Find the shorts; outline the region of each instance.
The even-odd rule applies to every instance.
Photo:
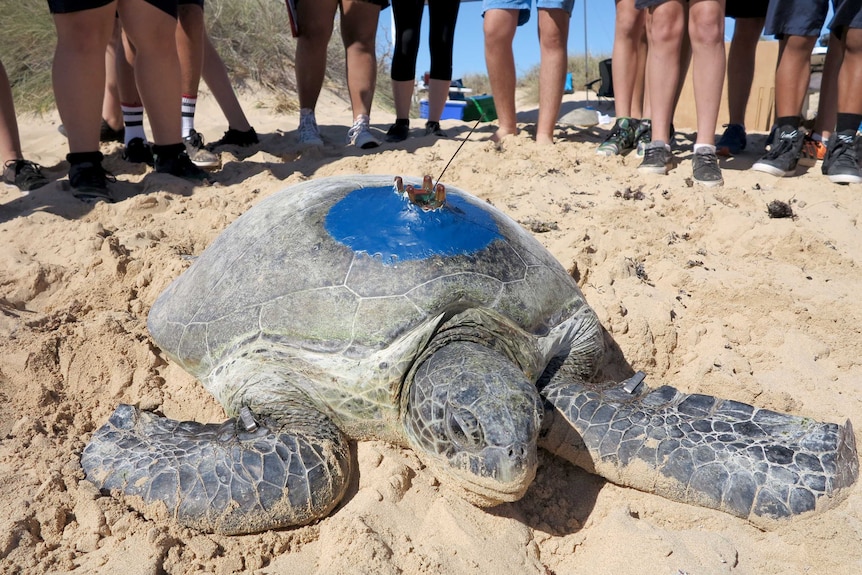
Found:
[[[830,32],[840,36],[846,28],[852,28],[857,29],[862,28],[862,0],[838,0],[835,9],[833,18],[829,24]]]
[[[483,17],[485,12],[491,9],[519,10],[518,22],[517,25],[521,26],[525,24],[529,21],[533,0],[483,0],[482,9]],[[560,9],[571,15],[574,5],[574,0],[535,0],[536,9]]]
[[[180,5],[197,5],[201,7],[203,10],[204,6],[204,0],[177,0],[177,4]]]
[[[641,9],[647,9],[655,7],[663,4],[669,0],[635,0],[635,7],[640,10]]]
[[[727,0],[726,5],[726,16],[733,18],[765,18],[767,13],[769,0]]]
[[[101,7],[109,4],[115,0],[48,0],[49,11],[53,14],[57,14],[72,13]],[[177,18],[177,0],[144,0],[149,4],[161,10],[171,16]]]
[[[776,36],[777,40],[789,35],[800,36],[812,36],[819,37],[827,16],[829,7],[829,0],[782,0],[769,2],[764,34]]]

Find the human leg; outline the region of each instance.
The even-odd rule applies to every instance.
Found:
[[[564,87],[567,63],[567,44],[570,14],[564,9],[538,9],[538,20],[540,51],[539,96],[539,115],[537,123],[536,142],[540,144],[553,144],[553,136],[559,114]]]
[[[454,33],[460,5],[460,0],[432,0],[429,4],[429,39],[430,64],[429,97],[429,121],[426,125],[426,133],[430,130],[438,135],[446,135],[439,128],[439,121],[442,115],[451,85],[454,42]],[[436,132],[432,123],[437,125]]]
[[[117,67],[116,66],[116,55],[117,47],[121,41],[121,28],[119,24],[119,20],[115,17],[112,36],[107,46],[105,57],[106,80],[102,106],[102,121],[100,137],[101,141],[122,140],[123,122],[119,92]]]
[[[23,155],[11,88],[7,73],[1,61],[0,64],[0,162],[2,162],[2,182],[18,187],[22,191],[30,191],[43,186],[48,183],[39,166],[33,162],[25,160]]]
[[[415,69],[420,41],[421,22],[425,4],[424,0],[398,0],[392,7],[395,30],[395,40],[390,73],[396,116],[396,122],[387,131],[387,141],[396,142],[405,140],[409,133],[409,114],[413,95],[416,69]],[[432,104],[429,97],[429,110]]]
[[[493,8],[484,12],[483,26],[486,66],[497,115],[498,127],[491,139],[498,142],[504,137],[518,133],[516,117],[515,101],[516,73],[512,43],[518,24],[519,10]]]
[[[202,77],[209,88],[228,122],[228,129],[222,138],[208,146],[213,149],[227,145],[248,146],[258,143],[258,138],[256,132],[250,124],[237,97],[226,67],[206,30],[204,36],[204,56],[202,72]]]
[[[380,142],[370,129],[370,115],[376,84],[377,69],[376,48],[376,33],[381,7],[377,4],[360,0],[341,0],[342,20],[341,33],[346,55],[346,67],[348,91],[354,118],[354,122],[347,135],[347,143],[363,149],[379,147]]]
[[[295,67],[297,94],[300,107],[299,142],[303,145],[321,146],[323,142],[318,129],[314,112],[324,81],[326,69],[328,43],[332,34],[334,17],[338,7],[338,0],[302,0],[297,2],[297,21],[300,32],[296,42]]]

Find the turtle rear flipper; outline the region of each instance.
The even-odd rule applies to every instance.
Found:
[[[703,395],[688,395],[668,386],[632,395],[618,387],[596,392],[579,383],[556,381],[545,387],[541,393],[552,407],[539,445],[620,485],[628,486],[683,502],[717,509],[754,521],[786,517],[826,507],[839,490],[852,484],[858,476],[858,463],[853,432],[849,421],[842,426],[756,408],[747,404]]]
[[[328,418],[318,413],[303,413],[302,425],[277,427],[266,420],[250,433],[233,419],[221,424],[204,424],[171,420],[127,405],[120,405],[104,426],[97,430],[83,452],[81,462],[88,479],[104,491],[118,490],[131,497],[128,502],[136,506],[135,496],[140,497],[144,507],[161,503],[179,523],[202,531],[232,534],[256,532],[274,528],[306,524],[327,514],[343,496],[349,478],[350,460],[348,445],[344,436]]]

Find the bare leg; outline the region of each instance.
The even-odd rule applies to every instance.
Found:
[[[69,13],[53,14],[57,35],[57,42],[52,69],[53,86],[59,114],[67,132],[70,152],[94,152],[99,150],[101,107],[105,83],[105,51],[112,34],[117,3],[112,2],[102,7]]]
[[[639,65],[641,41],[644,34],[645,18],[644,11],[635,9],[634,0],[616,0],[615,33],[612,54],[612,67],[615,113],[617,117],[642,117],[641,103],[643,95],[643,72]],[[640,85],[639,98],[635,95]],[[634,113],[634,108],[638,108],[638,114]]]
[[[19,133],[11,89],[7,73],[1,61],[0,64],[0,162],[4,163],[10,160],[23,159]]]
[[[341,32],[346,54],[347,85],[354,117],[361,115],[370,116],[372,103],[376,86],[377,69],[376,48],[376,34],[380,11],[379,6],[358,0],[342,0],[342,23]]]
[[[184,4],[178,6],[178,20],[176,30],[176,42],[181,74],[181,91],[184,96],[197,97],[204,59],[204,37],[205,33],[203,9],[199,6],[194,4]]]
[[[754,76],[756,49],[764,26],[765,18],[736,18],[734,33],[727,60],[727,75],[729,124],[745,125],[745,119],[746,111]]]
[[[326,70],[327,48],[333,29],[333,21],[338,5],[337,0],[314,0],[314,1],[298,3],[298,18],[300,26],[300,35],[297,39],[295,59],[298,64],[295,68],[298,99],[301,108],[313,110],[316,106],[323,84]]]
[[[830,34],[829,43],[822,73],[818,108],[813,129],[814,133],[820,134],[824,142],[828,139],[834,129],[837,117],[838,85],[839,70],[841,69],[845,50],[845,39],[834,34]]]
[[[121,28],[119,24],[119,20],[115,18],[112,38],[109,42],[105,54],[105,63],[106,77],[105,88],[102,105],[102,117],[112,129],[119,130],[123,128],[123,120],[120,101],[118,73],[116,63],[116,56],[117,48],[121,42]]]
[[[541,144],[553,144],[553,135],[560,109],[564,86],[567,62],[567,42],[570,16],[566,11],[561,9],[538,9],[539,36],[541,55],[539,85],[539,116],[537,126],[536,143]]]
[[[838,78],[838,111],[845,114],[862,114],[862,29],[851,28],[846,31],[844,60],[841,66]]]
[[[167,49],[175,44],[176,20],[161,10],[141,0],[123,0],[120,5],[120,13],[124,29],[135,48],[135,76],[143,104],[148,113],[154,144],[167,145],[182,142],[180,110],[180,68],[176,49]]]
[[[206,31],[204,37],[204,54],[202,76],[207,85],[218,103],[228,122],[229,127],[242,132],[247,132],[251,127],[237,98],[225,65]]]
[[[778,64],[776,72],[775,90],[776,98],[776,117],[800,116],[802,104],[808,88],[810,76],[810,55],[817,38],[812,36],[789,36],[780,42]]]
[[[649,83],[649,91],[652,121],[652,141],[670,142],[670,128],[680,75],[679,65],[684,25],[684,8],[682,0],[671,0],[649,10],[647,17],[648,21],[649,47],[646,75],[652,79]]]
[[[697,116],[697,135],[696,144],[715,145],[715,132],[726,67],[724,40],[724,0],[698,0],[691,2],[689,18],[689,35],[691,39],[694,64],[693,79]]]
[[[499,142],[503,137],[518,133],[515,103],[516,73],[512,44],[517,26],[518,10],[491,9],[486,11],[483,22],[486,65],[498,119],[498,128],[491,140]]]

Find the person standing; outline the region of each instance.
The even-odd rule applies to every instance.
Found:
[[[42,173],[40,167],[33,162],[25,159],[22,150],[11,88],[6,70],[0,61],[0,159],[3,163],[2,179],[4,183],[18,188],[23,192],[28,192],[46,185],[48,181]]]
[[[420,33],[425,0],[396,0],[392,6],[395,28],[395,44],[391,67],[392,87],[397,119],[387,132],[387,141],[396,142],[405,140],[409,134],[409,112],[415,84],[416,62],[420,41]],[[452,77],[452,65],[455,28],[461,0],[429,0],[428,5],[430,23],[429,34],[430,70],[428,84],[428,120],[425,125],[425,135],[446,136],[439,123],[447,100]]]
[[[483,0],[483,24],[486,66],[498,119],[498,127],[490,140],[501,144],[502,138],[518,133],[515,102],[516,74],[513,42],[516,29],[529,21],[533,0]],[[554,131],[561,106],[568,60],[567,46],[570,17],[575,0],[535,0],[537,11],[540,51],[539,86],[539,114],[536,129],[536,143],[541,144],[553,144]]]

